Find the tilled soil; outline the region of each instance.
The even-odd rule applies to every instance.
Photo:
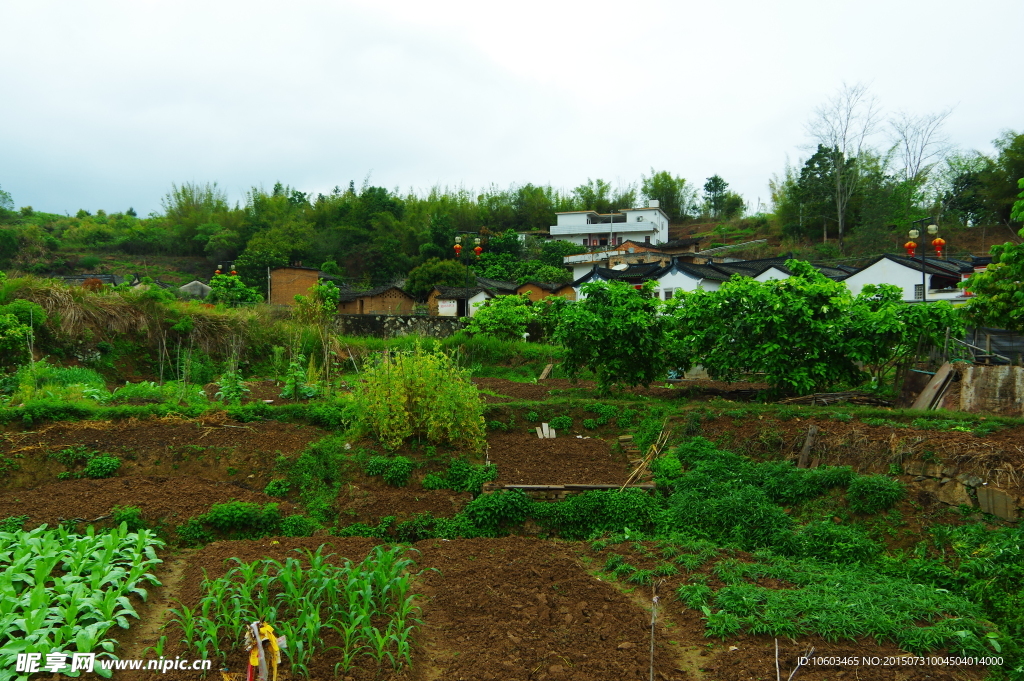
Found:
[[[450,490],[428,490],[413,482],[409,486],[401,488],[390,487],[382,482],[344,485],[338,499],[338,505],[342,518],[351,517],[352,522],[360,521],[375,525],[382,517],[395,516],[397,523],[422,513],[428,512],[435,517],[453,517],[472,499],[472,494],[465,492],[454,492]]]
[[[493,433],[488,436],[489,458],[499,469],[497,484],[620,484],[626,481],[628,463],[624,454],[614,452],[607,441],[595,438],[558,437],[554,439],[540,439],[535,434],[513,433]]]
[[[595,381],[582,380],[575,382],[564,379],[547,379],[533,383],[522,383],[505,379],[480,377],[472,380],[478,387],[505,397],[484,396],[486,402],[490,403],[517,400],[544,401],[552,395],[568,391],[593,393],[597,388]],[[719,396],[752,397],[757,391],[767,389],[767,383],[736,382],[732,383],[707,380],[689,380],[680,383],[633,387],[625,389],[621,392],[633,396],[655,397],[664,400],[690,398],[704,395]]]
[[[286,515],[296,512],[292,504],[240,486],[236,483],[210,481],[192,476],[130,476],[95,480],[84,479],[63,481],[45,484],[33,489],[6,492],[0,498],[0,517],[29,515],[28,527],[43,523],[54,525],[64,520],[77,519],[92,521],[108,515],[114,506],[138,506],[144,519],[151,524],[165,523],[176,525],[208,511],[213,504],[222,503],[232,499],[263,504],[276,501]]]
[[[17,469],[0,481],[0,488],[25,489],[52,482],[66,468],[50,456],[67,448],[80,446],[89,451],[114,454],[122,460],[121,475],[193,475],[210,479],[226,479],[235,476],[249,486],[265,485],[273,471],[275,457],[280,455],[291,457],[326,434],[323,430],[312,426],[271,421],[245,424],[230,421],[222,411],[196,420],[173,417],[111,421],[84,421],[49,424],[30,431],[0,433],[0,456],[17,463]],[[230,466],[238,473],[227,473]]]

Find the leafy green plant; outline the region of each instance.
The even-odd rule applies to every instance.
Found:
[[[378,456],[370,458],[365,467],[365,474],[372,476],[381,476],[387,484],[397,487],[407,486],[410,475],[417,465],[405,456],[388,457]]]
[[[435,473],[428,474],[422,481],[422,486],[427,489],[450,489],[454,491],[480,493],[483,484],[497,478],[498,470],[495,465],[474,465],[464,458],[451,458],[447,471],[442,475]]]
[[[525,416],[525,420],[529,422],[539,422],[540,418],[538,413],[535,411],[528,411]]]
[[[850,484],[847,491],[847,497],[850,509],[857,513],[869,514],[889,509],[905,497],[906,493],[905,487],[902,482],[882,475],[873,475],[871,476],[860,476],[854,479]]]
[[[239,371],[225,371],[221,376],[218,383],[219,389],[215,396],[218,399],[223,401],[228,404],[237,405],[250,392],[249,388],[245,386]]]
[[[269,496],[283,498],[288,496],[291,486],[288,480],[280,479],[269,481],[263,492]]]
[[[567,431],[572,427],[573,421],[572,417],[567,415],[551,418],[549,426],[557,431]]]
[[[121,467],[121,460],[116,457],[110,456],[96,456],[87,462],[83,471],[85,477],[96,479],[107,478],[114,476]]]
[[[318,389],[316,385],[307,383],[307,372],[304,366],[306,359],[305,355],[299,354],[290,362],[281,396],[283,398],[295,400],[308,399],[318,394]]]
[[[129,532],[138,532],[149,527],[142,517],[142,512],[140,508],[136,506],[116,506],[111,511],[111,518],[114,525],[118,526],[124,523]]]
[[[593,419],[583,419],[582,424],[585,429],[592,430],[598,428],[598,424],[597,420]]]
[[[490,335],[503,340],[514,340],[521,339],[527,327],[538,316],[529,299],[528,293],[519,295],[503,295],[478,304],[467,328],[470,333]]]

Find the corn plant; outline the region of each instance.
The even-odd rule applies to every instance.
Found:
[[[118,528],[98,533],[90,526],[84,534],[77,534],[65,527],[50,529],[44,526],[28,531],[0,532],[0,681],[25,680],[28,675],[14,671],[17,653],[92,652],[111,657],[116,640],[107,636],[112,628],[129,628],[129,618],[139,618],[128,596],[135,594],[144,599],[148,596],[145,585],[160,583],[148,570],[161,561],[155,551],[164,544],[147,530],[131,533],[123,522]],[[110,671],[97,668],[97,674],[109,676]]]
[[[282,562],[268,558],[246,564],[238,560],[220,579],[204,579],[201,586],[204,595],[194,610],[184,606],[170,612],[187,648],[204,658],[212,649],[224,655],[243,646],[245,624],[262,617],[289,641],[283,652],[294,675],[309,677],[311,660],[317,655],[330,654],[339,659],[334,670],[339,673],[373,664],[379,668],[387,664],[397,670],[411,664],[411,638],[420,624],[419,610],[410,591],[412,560],[403,555],[405,549],[378,547],[359,565],[346,560],[333,564],[320,548],[315,552],[301,551],[302,560],[290,556]]]

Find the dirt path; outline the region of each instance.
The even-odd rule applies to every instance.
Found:
[[[136,607],[141,621],[133,624],[125,636],[121,638],[117,654],[120,659],[135,659],[144,657],[145,649],[155,646],[164,632],[162,628],[170,610],[178,605],[178,597],[190,557],[195,553],[197,549],[182,549],[172,556],[165,558],[165,562],[156,574],[163,584],[149,590],[147,601]]]

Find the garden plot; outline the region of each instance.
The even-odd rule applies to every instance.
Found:
[[[624,454],[614,452],[607,441],[595,438],[558,437],[554,439],[540,439],[535,435],[515,433],[490,433],[488,439],[490,461],[498,467],[499,476],[496,482],[500,485],[513,484],[624,484],[628,473],[628,462]]]

